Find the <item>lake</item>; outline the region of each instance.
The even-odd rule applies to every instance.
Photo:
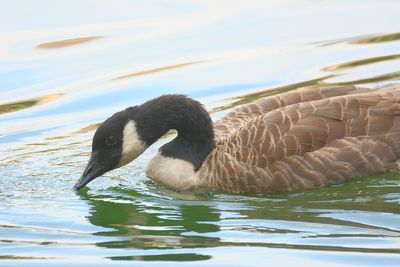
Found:
[[[76,192],[72,188],[85,166],[90,154],[91,140],[97,125],[115,112],[163,94],[181,93],[202,101],[215,121],[236,106],[273,94],[311,86],[354,84],[372,89],[400,82],[400,1],[345,0],[329,1],[306,0],[280,1],[60,1],[38,0],[34,1],[2,1],[0,18],[0,265],[65,266],[113,265],[160,266],[400,266],[400,174],[388,174],[366,177],[341,185],[290,194],[258,195],[238,195],[213,192],[200,194],[175,192],[153,182],[145,176],[145,166],[160,145],[172,139],[171,135],[162,138],[135,161],[123,168],[112,171],[90,184],[87,189]]]

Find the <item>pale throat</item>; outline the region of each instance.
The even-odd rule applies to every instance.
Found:
[[[148,177],[171,188],[179,190],[186,190],[195,189],[200,186],[199,180],[197,175],[193,164],[187,161],[180,159],[162,156],[159,151],[149,162],[147,166],[146,171]]]
[[[148,177],[173,189],[181,190],[196,189],[199,185],[199,180],[195,174],[195,166],[191,162],[181,159],[163,156],[159,151],[148,163],[146,170]],[[134,121],[130,120],[125,126],[123,131],[121,159],[117,167],[123,166],[131,162],[143,153],[148,147],[140,138]]]
[[[123,132],[122,149],[122,153],[120,161],[117,167],[120,167],[125,165],[129,163],[135,159],[143,153],[148,147],[144,142],[140,140],[134,120],[130,120],[125,126]]]

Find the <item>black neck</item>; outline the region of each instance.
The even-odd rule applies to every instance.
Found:
[[[160,148],[161,154],[168,157],[183,159],[194,164],[196,170],[200,168],[207,155],[211,152],[215,145],[214,138],[213,124],[208,113],[200,103],[185,96],[181,95],[164,95],[138,106],[130,108],[127,111],[131,110],[132,117],[136,123],[138,133],[142,140],[148,145],[152,144],[168,131],[171,129],[177,130],[178,134],[175,139]]]

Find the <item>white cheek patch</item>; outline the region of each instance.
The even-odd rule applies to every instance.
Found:
[[[118,167],[120,167],[127,164],[138,157],[140,155],[147,149],[147,147],[144,142],[142,142],[139,138],[139,136],[136,129],[137,129],[134,121],[130,120],[125,126],[123,132],[122,150],[122,154],[121,159],[118,165]]]

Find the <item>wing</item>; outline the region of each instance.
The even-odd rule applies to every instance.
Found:
[[[331,86],[329,87],[316,87],[293,91],[260,99],[254,102],[240,106],[229,113],[225,117],[214,123],[215,135],[217,140],[219,141],[229,136],[232,132],[237,130],[238,127],[242,126],[247,122],[259,116],[280,108],[297,103],[323,99],[337,96],[368,92],[372,90],[361,88],[357,88],[353,86]]]
[[[382,90],[372,91],[367,93],[336,96],[314,101],[303,102],[285,106],[250,119],[235,130],[231,130],[210,155],[201,170],[201,175],[208,186],[232,192],[265,192],[290,191],[300,189],[319,187],[327,184],[336,183],[358,176],[385,170],[387,164],[391,163],[400,157],[400,86]]]

